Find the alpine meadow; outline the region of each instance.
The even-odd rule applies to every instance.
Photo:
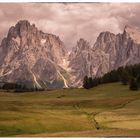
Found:
[[[140,137],[140,46],[140,26],[139,13],[140,15],[139,3],[0,3],[0,29],[0,96],[0,137]]]

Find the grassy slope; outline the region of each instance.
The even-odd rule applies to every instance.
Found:
[[[6,93],[0,92],[0,136],[140,136],[140,113],[139,109],[140,103],[140,91],[130,91],[127,86],[123,86],[119,83],[114,83],[110,84],[101,85],[93,89],[88,90],[84,89],[66,89],[50,91],[39,92],[31,93]]]

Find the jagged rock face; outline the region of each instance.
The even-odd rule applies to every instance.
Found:
[[[70,61],[69,66],[71,69],[70,74],[71,72],[73,82],[73,86],[80,87],[82,86],[82,83],[84,76],[95,77],[96,73],[101,74],[108,71],[108,63],[109,59],[108,55],[104,53],[105,52],[97,49],[97,50],[92,49],[88,42],[83,39],[80,39],[77,43],[76,47],[74,47],[69,57]],[[99,70],[100,68],[100,72]]]
[[[140,32],[134,28],[134,30],[132,27],[126,26],[124,30],[123,34],[119,34],[115,35],[111,33],[107,32],[103,33],[100,34],[104,34],[104,35],[103,39],[102,36],[99,35],[99,36],[96,42],[93,47],[93,48],[97,50],[98,49],[105,52],[105,53],[109,55],[109,71],[113,69],[115,69],[121,66],[123,66],[138,63],[140,62],[140,42],[138,38],[138,35],[140,38]]]
[[[140,63],[140,32],[138,29],[128,26],[126,26],[123,33],[115,35],[115,34],[108,32],[104,32],[100,33],[95,43],[92,48],[90,47],[86,41],[80,40],[77,44],[76,48],[73,49],[70,56],[70,62],[71,72],[74,77],[74,85],[77,86],[82,86],[83,77],[87,75],[88,76],[95,77],[99,77],[108,72],[121,66],[129,65],[133,64]],[[85,46],[83,47],[80,46]]]
[[[65,58],[66,54],[66,50],[64,45],[62,41],[57,36],[50,34],[43,33],[43,32],[38,30],[35,26],[36,25],[30,25],[29,21],[24,20],[23,21],[19,21],[16,25],[10,28],[7,37],[3,39],[0,48],[0,80],[6,82],[20,82],[29,83],[29,82],[34,86],[32,87],[42,88],[47,87],[46,82],[49,83],[53,83],[53,81],[60,81],[63,83],[63,77],[59,68],[61,65],[63,58]]]
[[[0,47],[0,82],[5,82],[20,83],[25,85],[30,88],[47,88],[78,87],[82,86],[83,79],[85,75],[92,77],[99,77],[108,72],[121,66],[133,64],[140,63],[140,31],[136,28],[126,26],[123,33],[115,35],[115,34],[108,32],[104,32],[100,33],[93,47],[84,39],[80,39],[72,50],[70,54],[67,52],[63,42],[57,36],[50,34],[44,33],[36,28],[34,24],[32,25],[26,20],[19,21],[15,26],[10,28],[7,37],[2,40]]]
[[[95,43],[93,47],[93,49],[97,51],[97,50],[101,50],[99,51],[106,53],[104,54],[108,55],[108,60],[106,59],[107,61],[104,62],[108,63],[108,68],[106,68],[110,70],[114,68],[112,67],[114,64],[116,60],[116,42],[115,44],[116,40],[116,36],[114,34],[107,32],[103,32],[101,33],[100,33],[99,37],[98,37],[96,42]],[[102,75],[103,73],[104,75],[104,70],[101,69],[102,72],[103,70],[102,74],[98,74],[100,73],[100,69],[99,68],[97,75],[98,76]]]
[[[140,38],[140,31],[138,32],[138,29],[136,32],[135,27],[133,31],[132,32],[132,27],[127,27],[129,26],[125,27],[123,34],[118,34],[117,37],[116,46],[117,54],[115,68],[117,68],[120,66],[130,65],[133,64],[140,63],[140,43],[138,39],[138,33],[139,35]]]
[[[90,74],[90,69],[87,62],[90,59],[92,59],[90,53],[91,53],[90,48],[90,47],[89,43],[84,40],[85,39],[80,39],[77,43],[76,48],[75,46],[69,56],[69,62],[70,60],[69,67],[71,68],[70,72],[72,76],[71,75],[72,86],[79,86],[80,82],[81,84],[81,80],[83,77],[83,75],[90,75],[91,73]]]

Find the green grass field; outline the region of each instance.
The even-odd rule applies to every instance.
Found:
[[[140,136],[140,91],[130,91],[128,86],[124,86],[119,83],[114,83],[112,84],[104,84],[89,90],[83,89],[65,89],[50,91],[33,92],[25,93],[0,92],[0,136],[21,137],[73,137],[90,137],[129,136],[136,137]]]

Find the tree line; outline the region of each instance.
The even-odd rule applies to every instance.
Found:
[[[42,91],[45,89],[39,89],[36,87],[30,87],[30,88],[25,85],[26,84],[15,83],[11,83],[5,82],[7,83],[3,83],[3,84],[0,88],[4,90],[9,91],[11,90],[15,92],[22,92],[35,91]]]
[[[83,82],[83,87],[87,89],[93,88],[94,87],[100,84],[109,83],[117,82],[121,82],[123,85],[127,85],[129,84],[130,91],[131,90],[138,90],[140,87],[140,64],[136,64],[134,65],[127,66],[123,67],[119,67],[117,70],[113,70],[105,74],[101,77],[97,77],[93,78],[91,77],[85,76]]]

